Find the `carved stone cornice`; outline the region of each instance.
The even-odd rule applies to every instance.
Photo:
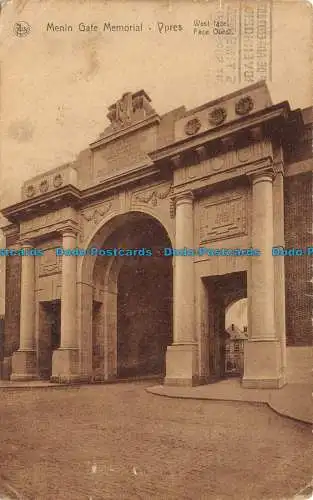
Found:
[[[252,140],[262,140],[264,135],[262,126],[258,126],[254,127],[251,127],[249,130],[249,135]]]
[[[80,190],[73,186],[69,185],[60,189],[57,193],[52,191],[31,199],[22,201],[1,210],[2,214],[11,222],[19,222],[30,218],[31,214],[35,218],[39,213],[50,212],[48,211],[59,209],[76,203],[80,200],[81,196]]]
[[[269,123],[279,119],[287,119],[290,107],[287,101],[263,110],[253,115],[249,115],[237,121],[231,122],[220,129],[212,129],[199,134],[195,137],[188,137],[169,145],[154,151],[149,154],[152,160],[157,163],[169,159],[172,161],[173,157],[180,155],[188,151],[193,150],[201,146],[207,145],[216,141],[224,140],[229,136],[233,137],[237,134],[243,135],[242,134],[261,126],[265,123]]]
[[[170,160],[174,168],[178,168],[182,167],[183,164],[182,159],[182,155],[179,155],[179,154],[171,157]]]
[[[19,235],[19,225],[17,224],[12,223],[2,227],[1,230],[2,230],[4,235],[8,238],[9,237],[15,237]]]

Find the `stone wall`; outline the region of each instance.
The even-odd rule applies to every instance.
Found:
[[[21,271],[21,256],[12,256],[6,259],[6,285],[5,308],[5,323],[4,346],[4,357],[11,356],[13,352],[19,348],[20,312],[20,293]]]
[[[286,286],[286,324],[287,346],[307,346],[312,344],[312,297],[310,297],[310,279],[312,278],[310,270],[310,263],[313,257],[305,256],[291,256],[285,258]],[[285,248],[305,248],[312,245],[312,215],[313,211],[312,202],[312,172],[285,178]]]

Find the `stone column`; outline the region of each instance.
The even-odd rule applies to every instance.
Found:
[[[286,311],[285,296],[286,292],[285,285],[285,256],[276,256],[274,259],[274,271],[275,293],[275,319],[277,338],[281,341],[282,376],[286,379],[286,369],[287,365],[286,354]],[[285,247],[284,222],[284,188],[283,163],[276,165],[276,176],[273,185],[274,215],[274,246]]]
[[[29,242],[25,242],[20,248],[26,253],[21,257],[21,295],[20,318],[20,345],[18,351],[13,353],[12,362],[12,371],[11,380],[30,380],[38,378],[37,369],[36,340],[35,342],[35,257],[32,255],[26,255],[33,247]]]
[[[61,343],[60,347],[63,349],[77,349],[77,331],[76,324],[77,302],[76,282],[77,262],[77,257],[69,255],[62,255],[62,282],[61,305]],[[62,248],[65,250],[73,250],[77,247],[76,240],[76,233],[69,231],[63,233],[62,242]]]
[[[195,339],[195,304],[194,261],[192,256],[174,256],[173,275],[173,345],[168,347],[166,357],[166,374],[165,383],[169,385],[195,385],[198,380],[198,349]],[[191,192],[180,194],[176,199],[176,226],[175,249],[194,248],[194,227],[193,196]]]
[[[58,382],[69,382],[79,380],[79,357],[77,327],[77,257],[73,255],[68,255],[62,254],[62,281],[61,304],[61,337],[60,348],[53,353],[52,372],[52,380]],[[71,229],[63,231],[62,238],[62,247],[64,252],[74,250],[77,246],[77,236],[75,231]]]
[[[248,299],[251,316],[251,324],[248,328],[250,332],[249,339],[246,345],[244,374],[242,385],[249,388],[277,388],[283,385],[281,373],[281,360],[280,343],[277,338],[275,324],[275,302],[274,258],[271,254],[274,240],[273,197],[273,174],[269,171],[252,175],[252,248],[261,250],[261,255],[251,259],[251,278],[250,295]]]

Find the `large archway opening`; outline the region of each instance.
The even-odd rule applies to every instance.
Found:
[[[247,309],[246,305],[247,295],[247,272],[235,272],[228,274],[208,277],[203,280],[206,287],[206,294],[208,302],[207,307],[208,316],[206,320],[207,328],[207,337],[204,343],[204,350],[208,365],[206,373],[209,373],[209,380],[212,381],[231,376],[236,376],[241,377],[243,374],[243,360],[244,346],[247,335]]]
[[[130,217],[111,234],[103,243],[102,248],[114,248],[136,250],[135,256],[96,257],[93,280],[95,288],[93,303],[93,336],[92,362],[94,379],[123,378],[155,375],[163,377],[165,373],[165,361],[166,349],[172,342],[172,298],[173,294],[172,275],[172,258],[163,256],[160,248],[171,248],[171,242],[165,228],[155,219],[143,213],[132,213]]]

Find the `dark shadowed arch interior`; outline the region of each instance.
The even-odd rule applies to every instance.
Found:
[[[164,229],[156,220],[149,217],[145,217],[129,224],[126,229],[126,234],[128,241],[133,241],[136,248],[152,249],[153,256],[122,257],[123,261],[118,277],[117,288],[117,375],[121,377],[154,374],[165,374],[165,357],[166,347],[172,343],[172,262],[170,257],[160,256],[160,247],[171,247],[170,241]]]
[[[165,355],[167,346],[172,343],[172,297],[173,293],[172,276],[172,258],[163,256],[162,248],[171,248],[171,242],[166,230],[154,217],[138,212],[130,212],[117,221],[116,228],[101,244],[102,248],[119,248],[137,250],[138,254],[133,256],[97,257],[94,265],[93,276],[94,287],[92,321],[92,354],[93,376],[95,380],[165,374]],[[152,255],[141,255],[148,250]]]
[[[227,358],[229,334],[225,327],[225,316],[229,306],[235,302],[242,299],[247,298],[247,274],[245,270],[242,272],[237,272],[204,278],[204,282],[206,286],[209,305],[208,310],[209,317],[208,322],[209,326],[207,343],[210,380],[215,380],[230,375],[232,371],[228,370]],[[235,371],[236,376],[241,374]]]

